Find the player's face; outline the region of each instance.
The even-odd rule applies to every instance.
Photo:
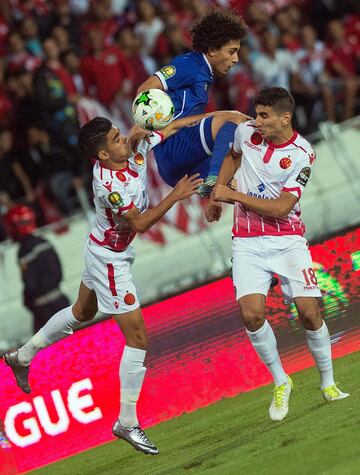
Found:
[[[107,144],[106,151],[108,155],[108,161],[120,164],[124,162],[128,159],[131,154],[131,148],[127,136],[120,134],[120,130],[113,125],[107,136]]]
[[[226,44],[219,49],[214,50],[210,50],[206,55],[210,63],[215,74],[222,76],[226,74],[239,60],[238,55],[238,51],[240,47],[240,40],[231,40]]]
[[[272,107],[268,106],[259,105],[255,107],[256,115],[256,126],[264,137],[272,141],[282,135],[284,128],[284,126],[288,125],[288,114],[278,114]]]

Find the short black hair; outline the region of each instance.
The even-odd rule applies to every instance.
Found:
[[[219,49],[232,40],[240,40],[245,37],[247,29],[246,25],[243,19],[235,10],[225,9],[212,9],[211,11],[199,19],[194,23],[191,31],[192,37],[192,46],[195,51],[206,53],[210,50],[214,50]]]
[[[108,134],[112,127],[112,123],[109,119],[102,117],[96,117],[85,124],[80,130],[78,137],[78,143],[81,150],[87,155],[94,158],[98,158],[98,152],[102,149],[106,147],[106,139]]]
[[[278,114],[281,114],[287,112],[294,114],[295,108],[295,102],[293,97],[287,89],[280,87],[271,87],[269,88],[262,89],[254,99],[254,108],[259,105],[272,107]]]

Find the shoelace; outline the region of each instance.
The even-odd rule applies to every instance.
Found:
[[[136,427],[132,430],[137,433],[141,440],[148,445],[151,445],[150,441],[147,437],[143,430],[139,427]]]
[[[334,398],[338,397],[340,393],[336,385],[334,385],[327,388],[325,388],[325,392],[327,393],[329,397]]]
[[[284,384],[283,384],[279,386],[275,386],[274,391],[274,395],[275,407],[281,407],[284,401],[285,392],[287,385],[285,382]]]

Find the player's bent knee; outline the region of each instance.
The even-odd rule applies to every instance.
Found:
[[[321,315],[319,310],[318,307],[310,307],[308,308],[299,310],[299,318],[304,328],[308,330],[313,330],[313,331],[317,330],[321,327],[322,323]]]
[[[265,319],[264,313],[261,309],[257,309],[240,305],[240,314],[243,321],[247,329],[251,331],[255,331],[259,329],[263,326]]]
[[[97,312],[94,310],[86,309],[82,308],[82,306],[78,304],[75,304],[72,309],[73,310],[73,314],[76,319],[81,322],[85,322],[90,321],[95,318]]]

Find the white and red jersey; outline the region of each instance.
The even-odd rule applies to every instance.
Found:
[[[118,171],[107,169],[101,161],[97,161],[93,170],[93,187],[96,216],[95,222],[90,234],[90,239],[100,245],[117,252],[124,251],[134,238],[136,234],[131,228],[124,216],[134,205],[142,213],[147,210],[149,203],[147,188],[146,154],[164,138],[160,132],[154,132],[150,138],[150,144],[143,140],[139,144],[137,152],[130,156],[124,168]]]
[[[263,199],[277,199],[282,191],[289,192],[300,198],[311,175],[311,168],[315,159],[315,154],[310,144],[295,131],[290,140],[282,145],[274,144],[265,140],[255,126],[255,121],[251,120],[238,126],[235,132],[233,148],[236,153],[242,152],[241,165],[235,175],[237,190],[248,195]],[[285,218],[275,218],[263,216],[256,212],[248,209],[239,203],[235,203],[234,212],[233,236],[240,237],[291,235],[304,235],[305,227],[300,218],[301,211],[299,201]]]

